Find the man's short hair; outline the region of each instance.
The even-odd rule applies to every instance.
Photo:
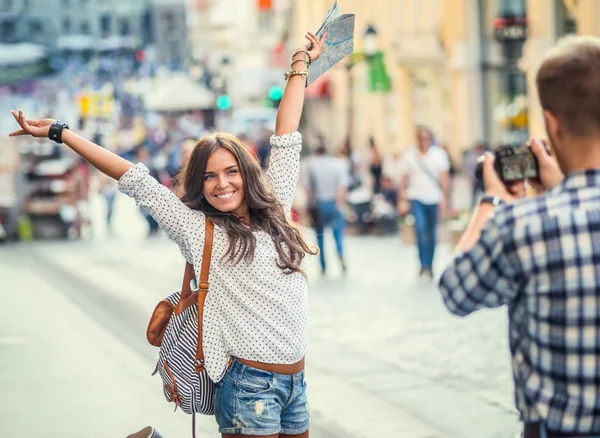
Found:
[[[600,132],[600,38],[589,36],[569,36],[561,39],[558,43],[545,57],[538,71],[536,79],[540,102],[543,109],[552,112],[559,120],[566,131],[570,134],[576,136],[589,136]]]

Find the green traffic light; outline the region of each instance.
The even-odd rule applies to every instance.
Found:
[[[273,86],[269,89],[268,96],[270,100],[274,101],[281,100],[283,96],[283,89],[279,86]]]
[[[230,108],[231,106],[231,100],[229,96],[227,95],[219,95],[217,99],[216,104],[219,110],[226,110]]]

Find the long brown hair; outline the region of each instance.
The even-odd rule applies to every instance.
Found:
[[[279,258],[278,265],[286,274],[302,272],[301,263],[307,253],[312,255],[317,254],[317,250],[308,246],[299,229],[286,215],[282,205],[275,195],[271,186],[257,160],[250,152],[247,146],[235,136],[224,133],[215,133],[201,139],[195,147],[187,163],[177,179],[180,190],[181,200],[190,208],[201,211],[212,221],[226,230],[229,237],[229,249],[223,257],[236,264],[242,261],[252,262],[256,247],[256,238],[253,233],[253,229],[261,230],[272,236]],[[234,155],[239,166],[244,185],[245,201],[249,208],[249,219],[252,229],[233,213],[222,212],[213,207],[204,197],[204,179],[208,160],[212,153],[219,148],[224,148]]]

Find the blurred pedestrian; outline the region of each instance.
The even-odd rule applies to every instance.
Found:
[[[485,153],[486,148],[484,143],[477,143],[475,146],[465,153],[463,161],[463,171],[470,179],[472,191],[471,194],[471,204],[473,208],[477,205],[478,199],[482,193],[481,182],[477,181],[476,177],[477,159]]]
[[[304,260],[306,254],[317,254],[304,240],[300,231],[290,220],[289,215],[298,177],[302,136],[297,131],[302,113],[307,67],[323,53],[326,33],[320,40],[310,32],[305,37],[310,41],[293,55],[287,85],[277,114],[275,135],[271,139],[272,148],[268,173],[263,171],[244,145],[235,136],[217,133],[201,139],[195,148],[182,175],[184,193],[181,199],[151,176],[143,163],[135,165],[66,129],[63,123],[50,119],[27,121],[21,111],[12,113],[22,128],[10,134],[50,138],[64,143],[101,171],[119,181],[119,188],[147,210],[178,245],[200,284],[197,274],[201,272],[207,227],[215,226],[210,267],[210,291],[206,296],[202,329],[204,361],[200,364],[169,359],[169,369],[160,361],[158,370],[166,381],[174,376],[187,376],[195,369],[205,370],[215,385],[215,417],[223,436],[263,436],[294,435],[299,438],[309,438],[309,414],[304,376],[304,360],[307,338],[308,296]],[[194,318],[188,318],[190,323],[180,328],[178,347],[187,348],[186,340],[198,339],[198,325]],[[171,397],[177,404],[186,394],[173,385]]]
[[[416,132],[417,146],[406,151],[403,157],[403,165],[400,189],[399,214],[403,216],[411,212],[415,220],[415,231],[420,263],[420,276],[434,277],[432,268],[436,243],[438,216],[445,213],[448,204],[449,186],[449,169],[450,165],[448,157],[444,150],[438,147],[432,147],[433,134],[426,126],[418,126]]]
[[[383,177],[386,177],[390,179],[395,187],[398,188],[400,184],[402,168],[402,154],[398,151],[394,151],[392,154],[385,157],[384,158],[382,166],[382,171]]]
[[[144,164],[149,171],[149,175],[156,180],[160,181],[160,174],[154,163],[149,151],[146,147],[142,146],[138,146],[136,153],[136,158],[138,162]],[[142,213],[148,224],[149,229],[148,232],[148,237],[152,237],[158,234],[159,228],[160,230],[159,224],[150,212],[143,206],[140,209]]]
[[[107,230],[111,235],[114,231],[113,228],[113,224],[114,206],[117,190],[117,185],[116,181],[108,176],[101,172],[97,172],[98,176],[99,186],[100,191],[106,203],[106,214],[105,218],[106,220]]]
[[[270,130],[263,126],[257,143],[257,152],[260,160],[260,164],[263,169],[268,167],[268,160],[270,155],[271,149],[270,136],[271,138],[272,133]]]
[[[381,180],[383,173],[383,162],[381,154],[375,143],[374,137],[373,139],[372,135],[369,139],[370,161],[369,170],[372,178],[373,184],[373,194],[377,194],[381,192]]]
[[[345,203],[348,180],[348,173],[344,162],[328,153],[325,145],[321,142],[315,150],[313,156],[308,163],[309,198],[311,205],[311,214],[317,238],[320,254],[320,261],[322,274],[326,274],[326,260],[324,242],[324,231],[331,227],[335,241],[337,253],[343,272],[347,270],[344,254],[344,237],[345,221],[343,209]]]

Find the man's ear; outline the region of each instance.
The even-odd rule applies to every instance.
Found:
[[[550,139],[561,139],[563,136],[563,132],[559,120],[555,114],[548,110],[544,110],[543,113],[546,128],[548,135]]]

